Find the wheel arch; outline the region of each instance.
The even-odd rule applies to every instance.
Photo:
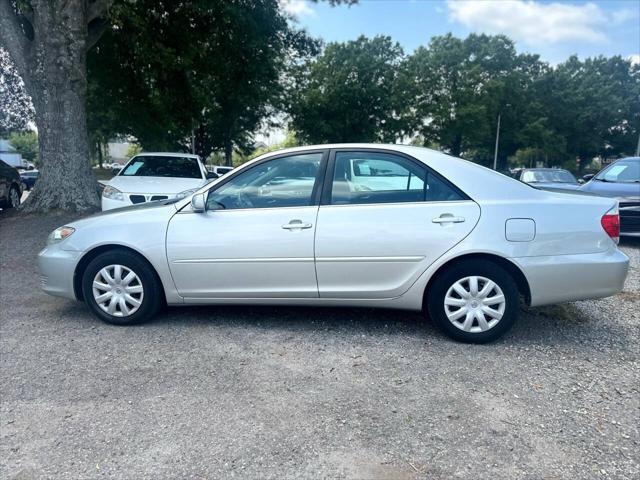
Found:
[[[85,270],[91,261],[99,255],[106,252],[117,250],[129,252],[139,257],[146,262],[153,272],[161,287],[160,290],[162,292],[163,300],[166,303],[163,283],[156,269],[150,261],[140,252],[130,247],[118,244],[106,244],[97,246],[86,252],[79,261],[76,266],[74,271],[73,282],[74,294],[77,300],[84,301],[82,287],[82,277]]]
[[[453,265],[472,259],[480,259],[492,262],[505,270],[515,281],[519,292],[524,298],[527,305],[531,305],[531,292],[529,283],[526,277],[520,268],[513,262],[505,258],[498,255],[487,253],[469,253],[452,258],[440,266],[431,276],[425,288],[423,295],[423,305],[426,305],[427,294],[431,286],[437,277]]]

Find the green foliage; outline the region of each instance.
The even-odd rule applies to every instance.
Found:
[[[245,161],[255,158],[266,153],[283,149],[290,148],[302,145],[302,143],[295,131],[289,129],[286,132],[285,137],[282,141],[277,143],[270,146],[260,146],[254,150],[247,156]]]
[[[132,158],[133,156],[137,155],[143,151],[142,147],[137,143],[131,143],[127,149],[125,156],[128,159]]]
[[[0,47],[0,137],[3,137],[12,132],[26,131],[34,117],[34,112],[31,100],[25,89],[25,87],[7,51]]]
[[[582,61],[573,55],[565,62],[550,70],[539,80],[537,87],[537,97],[542,104],[544,115],[548,120],[551,130],[566,143],[566,155],[573,159],[580,158],[583,164],[596,156],[613,157],[633,153],[640,133],[640,66],[634,65],[619,56],[591,58]]]
[[[32,131],[25,131],[23,132],[14,132],[9,135],[8,141],[14,149],[22,155],[23,159],[33,163],[37,163],[39,154],[38,137],[36,133]]]
[[[427,144],[435,144],[454,155],[463,155],[488,164],[493,156],[493,145],[498,114],[501,118],[500,160],[503,167],[507,157],[517,149],[522,129],[527,125],[532,85],[544,70],[545,66],[536,55],[517,55],[513,42],[504,36],[470,35],[464,40],[449,35],[434,37],[427,47],[421,47],[404,62],[403,96],[413,102],[409,118],[412,127]]]
[[[234,145],[242,149],[250,148],[253,134],[261,124],[282,102],[283,74],[288,64],[315,52],[318,45],[303,32],[293,28],[275,0],[247,0],[180,2],[141,0],[134,2],[119,0],[112,7],[113,25],[88,59],[90,83],[97,87],[89,92],[92,109],[108,119],[89,123],[93,125],[106,125],[119,133],[135,136],[146,150],[188,149],[192,134],[195,138],[196,152],[206,158],[213,149],[224,149],[230,158]],[[121,123],[111,122],[114,117]]]
[[[400,113],[407,103],[396,95],[396,80],[403,53],[401,47],[388,37],[380,36],[371,39],[361,36],[356,40],[343,43],[329,43],[320,57],[298,68],[290,89],[290,101],[288,111],[292,119],[291,124],[303,140],[310,143],[335,142],[393,142],[403,131]]]

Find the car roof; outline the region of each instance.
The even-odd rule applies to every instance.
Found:
[[[172,156],[192,158],[196,159],[200,156],[193,154],[178,152],[143,152],[138,154],[134,155],[134,157],[145,156],[165,156],[169,157]]]

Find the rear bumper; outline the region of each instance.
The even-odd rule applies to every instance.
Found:
[[[75,268],[81,257],[83,252],[62,250],[59,245],[53,244],[42,250],[38,255],[38,264],[40,272],[41,288],[45,293],[70,299],[76,299],[73,285]]]
[[[558,256],[522,257],[513,259],[521,268],[528,280],[531,292],[531,306],[538,306],[563,302],[606,297],[616,294],[622,291],[629,267],[629,258],[622,252],[615,247],[605,252],[593,254],[562,255]]]

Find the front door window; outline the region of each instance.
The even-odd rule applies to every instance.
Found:
[[[240,174],[210,193],[207,202],[207,210],[268,208],[309,206],[313,204],[313,194],[323,154],[319,153],[301,154],[277,158],[257,165]]]

